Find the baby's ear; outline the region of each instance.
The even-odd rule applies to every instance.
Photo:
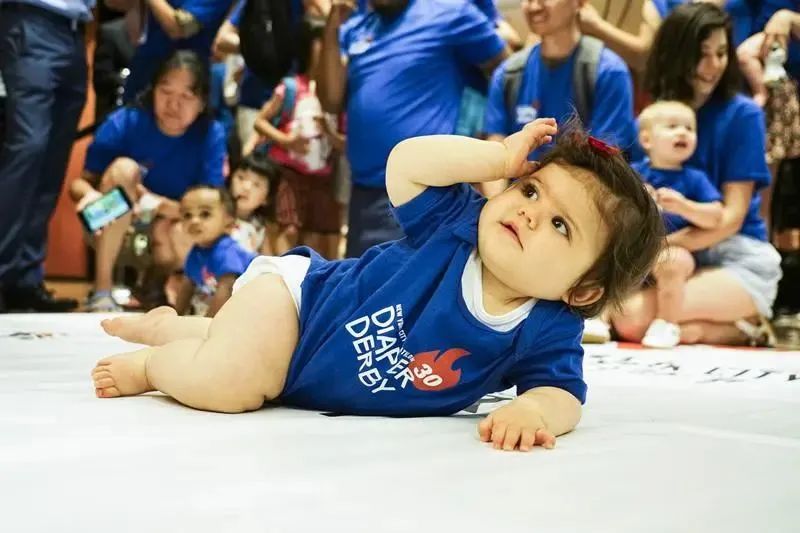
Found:
[[[646,128],[642,128],[639,133],[639,142],[642,147],[645,151],[649,151],[651,147],[650,136],[649,132]]]
[[[561,298],[567,304],[573,307],[581,307],[593,304],[599,300],[604,295],[604,288],[600,286],[591,286],[577,287],[572,289]]]

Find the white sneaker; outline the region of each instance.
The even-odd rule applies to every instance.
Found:
[[[680,326],[676,324],[668,322],[662,319],[655,319],[648,328],[642,341],[642,345],[646,347],[653,348],[667,349],[677,347],[680,343]]]
[[[603,344],[611,341],[611,337],[610,330],[610,326],[602,320],[598,318],[592,318],[584,321],[584,328],[582,340],[583,343],[592,344]]]

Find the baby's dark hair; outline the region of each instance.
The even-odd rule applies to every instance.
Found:
[[[226,187],[220,187],[204,184],[195,184],[187,188],[182,196],[185,196],[193,191],[200,190],[207,190],[216,191],[219,195],[220,202],[222,205],[226,213],[235,219],[236,213],[235,204],[232,196]]]
[[[242,158],[234,174],[238,171],[251,171],[266,179],[268,186],[267,201],[265,205],[259,206],[254,213],[257,216],[264,220],[274,221],[275,217],[275,203],[273,200],[277,193],[280,174],[280,168],[265,155],[252,153]],[[229,182],[232,187],[232,180]]]
[[[585,181],[593,194],[598,209],[608,229],[609,240],[604,251],[592,266],[574,285],[572,289],[601,287],[604,293],[597,302],[583,306],[572,306],[573,310],[585,318],[595,316],[608,306],[619,309],[627,296],[634,290],[640,287],[650,272],[660,250],[665,243],[665,228],[657,207],[637,173],[630,167],[620,151],[588,136],[577,119],[572,118],[562,129],[556,140],[555,147],[540,160],[541,167],[553,163],[572,168],[585,175]]]

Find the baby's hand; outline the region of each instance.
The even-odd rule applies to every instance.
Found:
[[[542,145],[552,142],[554,136],[557,132],[556,120],[552,118],[539,118],[525,125],[522,130],[507,137],[503,141],[506,151],[506,156],[504,177],[509,178],[519,177],[535,171],[538,166],[535,162],[529,162],[528,157],[531,152]]]
[[[545,428],[544,422],[536,404],[527,398],[519,397],[508,404],[492,412],[478,424],[478,431],[480,439],[484,442],[492,442],[494,449],[502,449],[506,451],[511,451],[517,448],[521,451],[528,451],[537,445],[550,449],[555,446],[556,440],[552,433]]]
[[[681,193],[670,188],[662,187],[657,190],[657,203],[663,210],[674,213],[679,213],[680,209],[685,205],[686,199]]]

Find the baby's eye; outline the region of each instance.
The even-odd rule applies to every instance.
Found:
[[[553,227],[560,233],[564,235],[565,237],[569,237],[569,229],[567,224],[563,218],[559,217],[554,217],[552,220]]]
[[[191,219],[191,213],[187,212],[185,212],[181,214],[182,219],[185,221],[187,221]]]
[[[200,213],[200,217],[203,219],[207,219],[211,216],[211,212],[207,210],[205,210]]]
[[[522,191],[523,197],[529,198],[538,199],[538,191],[535,186],[529,183],[523,184]]]

